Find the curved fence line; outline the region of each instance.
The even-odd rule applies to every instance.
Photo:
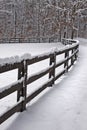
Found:
[[[39,94],[45,89],[48,87],[52,86],[58,78],[68,71],[74,64],[78,57],[79,47],[79,45],[76,40],[72,45],[68,46],[67,46],[64,48],[59,50],[55,50],[55,51],[50,53],[38,56],[22,59],[12,63],[7,63],[0,65],[0,73],[3,73],[14,69],[18,69],[18,81],[5,87],[5,89],[0,90],[0,99],[2,99],[7,96],[17,91],[17,104],[11,108],[3,114],[0,117],[0,124],[2,123],[10,117],[15,113],[17,112],[21,112],[25,110],[26,110],[26,104],[34,98]],[[28,66],[41,61],[46,60],[44,59],[49,59],[49,67],[48,67],[42,71],[38,72],[40,73],[32,74],[34,75],[28,77],[27,72],[28,74]],[[42,84],[42,86],[31,94],[32,95],[27,95],[27,88],[29,84],[33,82],[46,75],[47,74],[49,74],[49,78],[47,82],[44,84]],[[55,73],[57,68],[62,65],[64,66],[61,72],[57,74]],[[56,61],[57,57],[58,56],[62,54],[64,54],[64,59],[63,59],[58,62]],[[64,39],[62,41],[65,46],[66,44],[64,43],[71,44],[72,41]],[[70,65],[69,63],[70,61]]]

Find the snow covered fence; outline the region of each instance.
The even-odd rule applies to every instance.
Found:
[[[7,96],[13,93],[13,92],[17,92],[17,104],[8,110],[0,116],[0,124],[2,123],[10,117],[15,113],[17,112],[21,112],[25,110],[26,108],[26,104],[34,98],[39,94],[45,89],[48,87],[52,86],[58,78],[68,71],[70,67],[74,65],[74,63],[77,59],[78,55],[78,51],[79,45],[80,44],[76,43],[75,44],[68,46],[60,50],[54,50],[53,52],[38,56],[32,57],[30,55],[24,56],[20,58],[16,58],[16,60],[11,62],[12,61],[5,63],[4,61],[4,63],[0,65],[0,73],[3,73],[11,70],[18,69],[18,81],[5,87],[5,89],[1,89],[0,92],[0,99],[2,99]],[[49,68],[48,66],[45,70],[38,72],[40,73],[33,74],[33,75],[28,77],[27,72],[28,74],[28,66],[41,61],[46,60],[46,59],[50,59]],[[42,77],[46,75],[47,74],[49,74],[49,78],[47,82],[44,84],[38,89],[34,91],[31,95],[27,95],[27,89],[28,85]],[[58,62],[56,60],[57,56],[62,55],[60,54],[65,54],[64,59],[63,59]],[[64,67],[60,73],[55,73],[57,68],[62,65],[64,65]],[[69,63],[70,60],[70,65]],[[70,52],[72,53],[69,53]]]
[[[78,40],[69,39],[63,38],[62,40],[62,44],[66,45],[70,45],[68,44],[72,45],[74,43],[78,43]]]

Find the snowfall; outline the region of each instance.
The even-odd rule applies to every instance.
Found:
[[[87,130],[87,39],[83,39],[79,38],[80,43],[79,52],[79,56],[77,61],[74,65],[70,71],[63,76],[51,87],[49,87],[45,90],[27,105],[27,110],[21,113],[20,112],[15,114],[3,123],[0,126],[0,130]],[[29,44],[23,43],[25,44],[0,44],[0,61],[4,61],[7,59],[9,59],[15,56],[18,57],[22,57],[25,53],[30,55],[31,56],[40,55],[44,53],[49,53],[56,49],[55,48],[60,49],[65,47],[60,43],[44,43],[39,44],[39,43],[34,44]],[[1,74],[0,75],[0,90],[4,89],[4,87],[8,85],[17,81],[17,77],[18,69]],[[4,98],[0,101],[0,115],[10,108],[15,104],[16,104],[17,97],[17,93],[16,92],[12,94],[11,95]],[[41,71],[49,66],[49,60],[46,60],[39,63],[32,65],[31,64],[28,68],[28,76],[29,76],[40,71]],[[37,85],[40,85],[48,80],[48,75],[44,76],[44,77],[32,84],[28,85],[28,91],[27,93],[28,95],[34,91],[40,86]],[[63,55],[57,59],[58,61],[63,58],[65,57]],[[60,71],[62,69],[62,65],[61,67],[56,71]]]

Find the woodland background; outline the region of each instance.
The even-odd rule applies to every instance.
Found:
[[[58,39],[58,41],[61,41],[61,38],[69,38],[80,37],[87,38],[87,0],[0,0],[0,39],[4,39],[19,38],[27,40],[30,38],[34,39],[37,38],[42,39],[47,38],[51,38]]]

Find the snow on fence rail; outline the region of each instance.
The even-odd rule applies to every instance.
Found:
[[[76,40],[63,38],[62,41],[61,39],[62,44],[66,45],[71,44],[72,45],[74,43],[78,43],[80,41]]]
[[[17,104],[11,108],[3,114],[0,117],[0,124],[2,123],[10,117],[15,113],[17,112],[21,112],[25,110],[26,108],[26,104],[34,98],[39,94],[45,89],[48,87],[53,85],[57,79],[61,76],[66,72],[68,72],[69,68],[75,64],[73,63],[77,60],[79,48],[79,44],[77,43],[74,44],[69,46],[68,46],[58,51],[59,50],[55,50],[55,51],[48,54],[46,54],[38,56],[27,58],[19,60],[16,62],[4,64],[0,65],[0,73],[3,73],[14,69],[18,69],[18,81],[17,81],[13,84],[11,84],[0,91],[0,99],[1,99],[11,94],[16,91],[17,91]],[[43,61],[44,60],[49,58],[50,60],[49,67],[42,71],[29,77],[27,75],[28,70],[28,66],[37,62]],[[49,80],[37,90],[31,94],[32,95],[27,96],[27,85],[46,75],[47,74],[49,74]],[[56,75],[55,73],[55,69],[62,65],[64,65],[64,67],[62,71]],[[65,55],[63,60],[62,60],[57,63],[56,60],[56,56],[63,54]],[[73,53],[69,54],[70,50]],[[70,60],[70,64],[69,66],[69,62]]]

